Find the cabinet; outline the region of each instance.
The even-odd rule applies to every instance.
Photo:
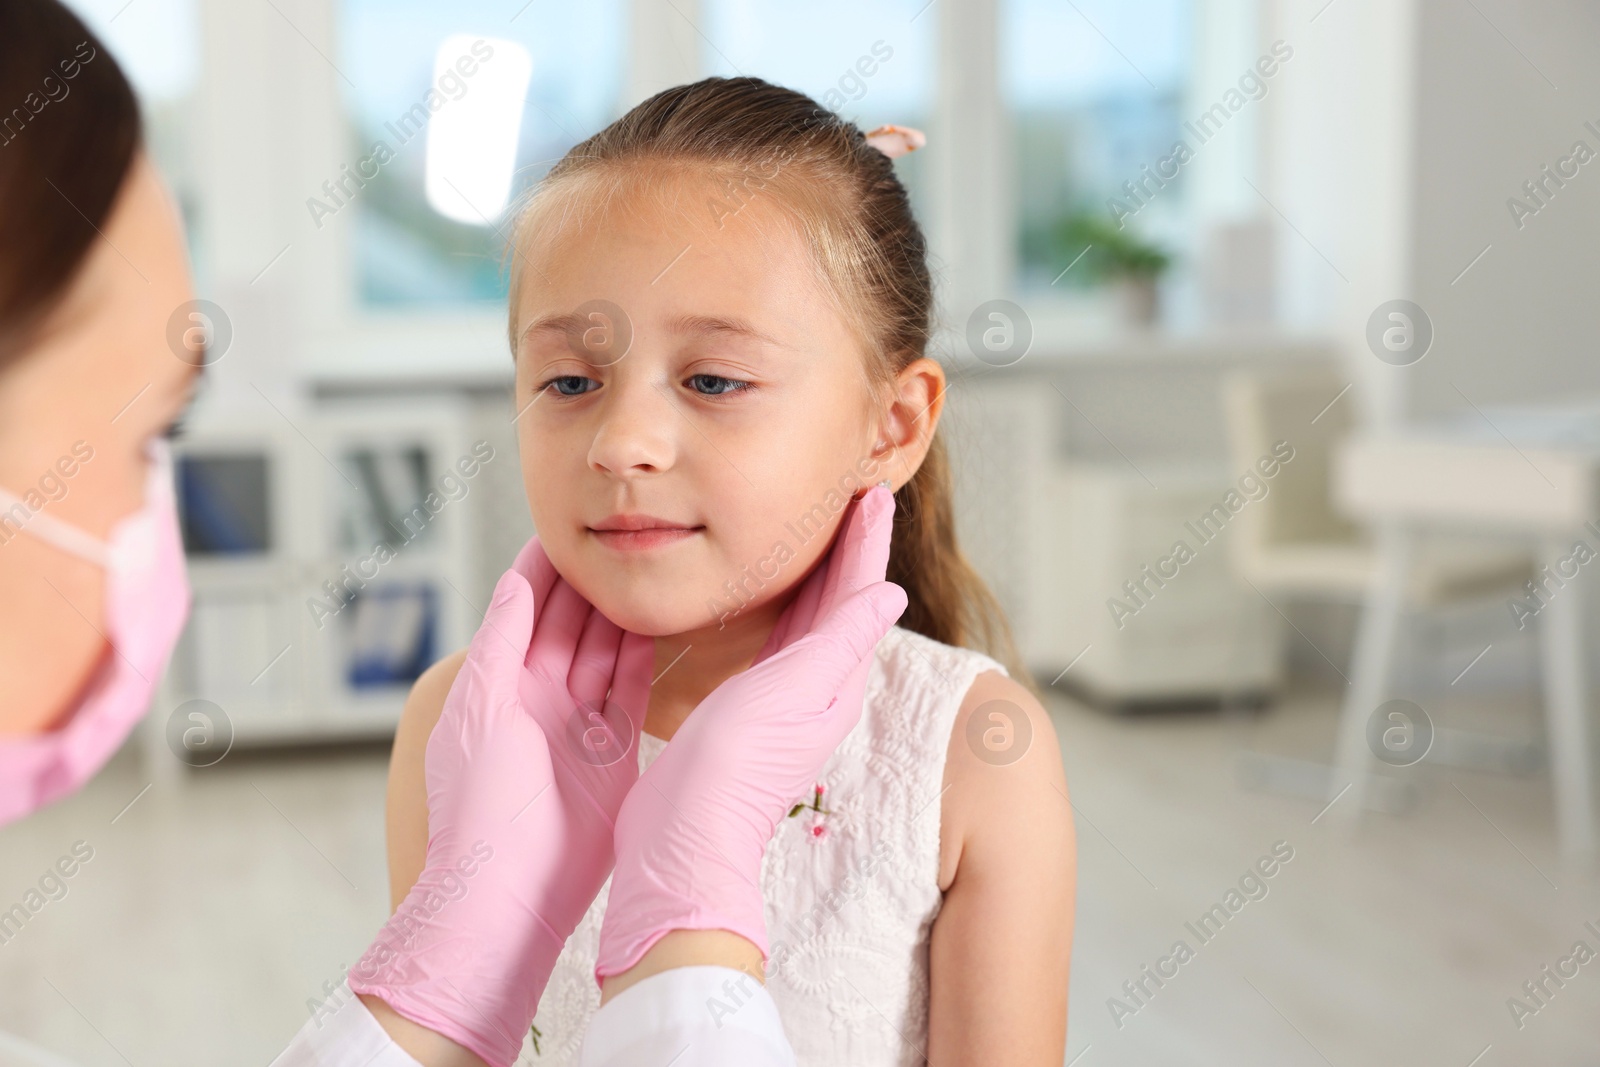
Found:
[[[485,607],[477,561],[491,467],[518,462],[504,444],[476,436],[469,402],[445,398],[323,400],[291,415],[273,406],[200,418],[174,443],[176,478],[193,601],[190,620],[171,661],[151,716],[149,744],[166,744],[181,761],[204,766],[199,753],[226,754],[221,747],[390,736],[413,681],[432,661],[469,642]],[[184,737],[196,738],[193,756]]]
[[[1282,618],[1230,570],[1226,539],[1237,531],[1223,529],[1216,540],[1205,545],[1185,526],[1223,498],[1231,484],[1225,461],[1190,457],[1101,461],[1065,455],[1063,423],[1070,404],[1045,375],[968,379],[951,392],[948,422],[960,541],[968,558],[990,584],[1008,614],[1022,658],[1037,679],[1109,704],[1254,696],[1279,685],[1283,668]],[[1181,538],[1189,541],[1195,555],[1161,585],[1143,575],[1145,565],[1155,568]],[[1141,581],[1149,592],[1133,602],[1122,584]],[[1114,598],[1135,609],[1130,616],[1110,610]]]

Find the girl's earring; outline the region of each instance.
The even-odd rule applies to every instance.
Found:
[[[876,444],[874,448],[874,455],[884,452],[888,446],[888,441],[880,439]],[[892,490],[892,485],[888,478],[876,483],[879,487]],[[858,499],[866,494],[867,489],[862,489],[854,495]]]

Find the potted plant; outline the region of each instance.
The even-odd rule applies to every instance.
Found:
[[[1057,228],[1058,246],[1068,262],[1082,254],[1082,260],[1073,270],[1085,284],[1109,284],[1118,294],[1125,320],[1133,325],[1147,327],[1156,324],[1159,310],[1157,282],[1160,275],[1171,266],[1172,257],[1160,247],[1142,239],[1130,229],[1119,226],[1097,211],[1084,210],[1064,218]]]

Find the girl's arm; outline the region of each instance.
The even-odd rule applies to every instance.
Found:
[[[945,896],[931,933],[929,1043],[926,1053],[930,1067],[957,1067],[992,1063],[1003,1048],[1006,1063],[1020,1067],[1060,1067],[1065,1051],[1067,995],[1075,893],[1075,834],[1058,742],[1048,714],[1033,695],[1019,683],[993,670],[976,677],[955,720],[947,756],[941,819],[941,887]],[[1025,717],[1032,730],[1026,751],[1012,763],[989,763],[967,743],[967,725],[975,710],[988,701],[1008,701],[1008,713]]]
[[[442,713],[444,703],[469,650],[461,649],[428,668],[415,682],[403,708],[392,752],[386,794],[386,835],[392,910],[400,905],[423,870],[429,833],[424,757],[428,740]]]

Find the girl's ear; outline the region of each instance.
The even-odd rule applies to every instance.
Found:
[[[924,357],[915,360],[898,372],[878,435],[881,445],[872,452],[871,461],[891,483],[891,488],[897,490],[910,481],[923,461],[931,444],[942,408],[947,385],[942,365],[930,358]]]

